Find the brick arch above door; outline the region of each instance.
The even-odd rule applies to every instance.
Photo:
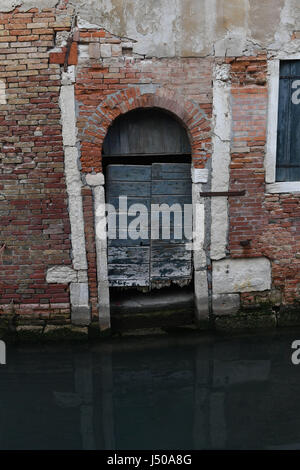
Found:
[[[87,118],[85,123],[79,126],[82,130],[80,134],[81,152],[81,165],[83,173],[102,172],[102,164],[101,159],[103,142],[109,128],[117,117],[130,111],[139,108],[160,108],[173,114],[176,118],[180,120],[188,132],[192,150],[192,159],[194,167],[199,168],[205,168],[207,160],[211,157],[211,116],[197,104],[181,95],[170,91],[161,87],[155,89],[151,86],[139,85],[141,86],[132,87],[124,91],[120,91],[110,95],[96,107],[93,113]]]

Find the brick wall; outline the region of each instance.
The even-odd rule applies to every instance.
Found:
[[[230,252],[232,257],[249,257],[262,256],[262,248],[259,242],[259,235],[264,229],[265,223],[267,225],[266,214],[264,207],[265,189],[264,176],[264,161],[266,137],[267,107],[266,64],[266,58],[256,59],[258,58],[239,58],[231,62],[232,87],[231,92],[232,114],[232,138],[231,149],[230,184],[232,190],[246,190],[246,196],[238,198],[230,198]],[[240,245],[240,241],[252,240],[247,249]]]
[[[132,56],[131,45],[103,30],[81,30],[79,38],[79,59],[77,68],[76,91],[76,96],[79,112],[77,123],[81,142],[81,159],[83,172],[101,171],[101,156],[102,144],[108,128],[119,114],[126,112],[137,107],[156,106],[168,109],[181,118],[188,130],[192,141],[194,166],[204,167],[211,154],[210,122],[212,111],[212,59],[147,59]],[[157,87],[157,92],[154,97],[141,92],[141,87],[145,85]]]
[[[230,236],[229,245],[231,257],[253,257],[266,256],[272,261],[272,271],[273,293],[277,302],[281,301],[285,304],[290,304],[299,300],[300,288],[300,238],[299,234],[300,214],[299,196],[295,194],[265,195],[265,180],[264,164],[267,121],[267,96],[266,73],[267,69],[266,58],[262,57],[242,58],[228,60],[231,64],[232,89],[233,131],[231,151],[231,189],[246,190],[246,196],[239,198],[230,198]],[[245,303],[255,303],[265,299],[269,294],[242,294],[242,298]],[[240,242],[251,240],[249,246],[241,246]]]
[[[0,244],[1,251],[0,290],[0,312],[14,311],[31,314],[48,316],[50,311],[54,314],[69,315],[69,300],[68,285],[47,285],[45,278],[47,268],[53,265],[70,265],[70,232],[64,176],[64,164],[59,107],[60,77],[60,65],[49,63],[49,50],[53,48],[56,32],[70,28],[70,17],[65,16],[63,9],[48,9],[40,12],[35,8],[24,13],[16,9],[12,13],[0,13],[0,79],[3,85],[0,112]]]
[[[212,81],[213,58],[185,58],[151,59],[133,54],[130,42],[103,30],[72,30],[72,43],[52,50],[59,42],[59,34],[71,32],[72,12],[64,1],[55,9],[38,10],[33,9],[25,13],[18,10],[0,14],[0,240],[0,313],[13,312],[44,317],[52,315],[69,319],[70,307],[68,284],[46,284],[46,271],[51,266],[72,266],[68,204],[64,174],[64,160],[59,99],[62,72],[65,64],[76,64],[76,78],[75,91],[82,174],[102,171],[101,153],[103,141],[108,128],[118,115],[139,107],[161,107],[176,114],[188,130],[192,147],[193,165],[199,168],[209,167],[208,162],[211,155]],[[265,54],[252,57],[226,58],[231,70],[231,101],[233,121],[232,130],[230,177],[230,190],[246,190],[246,196],[229,199],[230,229],[228,247],[231,258],[268,257],[272,263],[273,294],[284,303],[290,304],[298,301],[300,293],[300,233],[299,195],[265,195],[264,165],[267,119],[267,62]],[[86,186],[82,189],[90,299],[93,317],[97,317],[97,278],[92,191]],[[244,303],[254,303],[271,294],[241,294]]]

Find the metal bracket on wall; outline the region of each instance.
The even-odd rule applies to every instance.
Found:
[[[246,190],[241,190],[243,191],[236,191],[218,192],[204,192],[200,193],[200,196],[203,197],[221,197],[219,196],[226,197],[234,197],[243,196],[246,194]]]
[[[77,24],[77,15],[75,15],[72,19],[71,27],[70,30],[70,34],[67,39],[66,50],[65,58],[64,63],[64,72],[67,72],[68,66],[68,61],[71,50],[72,43],[74,38],[74,31],[73,31]]]

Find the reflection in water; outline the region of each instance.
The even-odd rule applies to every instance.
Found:
[[[300,367],[293,366],[290,359],[292,341],[296,339],[297,333],[279,332],[268,335],[232,337],[209,336],[197,337],[148,339],[142,338],[87,345],[7,347],[7,365],[0,368],[0,449],[6,449],[206,449],[239,449],[300,448]]]

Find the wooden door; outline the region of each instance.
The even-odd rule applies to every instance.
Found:
[[[116,226],[116,234],[109,230],[108,243],[108,269],[109,283],[110,287],[123,286],[133,287],[137,286],[153,288],[172,282],[187,284],[192,280],[192,252],[187,249],[188,240],[184,228],[185,205],[191,210],[192,199],[191,192],[190,164],[154,163],[150,165],[108,165],[107,170],[107,202],[117,209]],[[142,222],[138,228],[144,232],[140,238],[134,240],[130,235],[130,231],[120,227],[121,218],[124,213],[124,209],[119,207],[119,196],[127,196],[128,209],[134,204],[143,204],[145,214],[141,218]],[[128,215],[128,229],[137,215]],[[114,222],[114,215],[112,210],[109,214],[109,221]],[[168,219],[168,208],[172,205],[174,209]],[[118,237],[112,240],[111,235]]]

